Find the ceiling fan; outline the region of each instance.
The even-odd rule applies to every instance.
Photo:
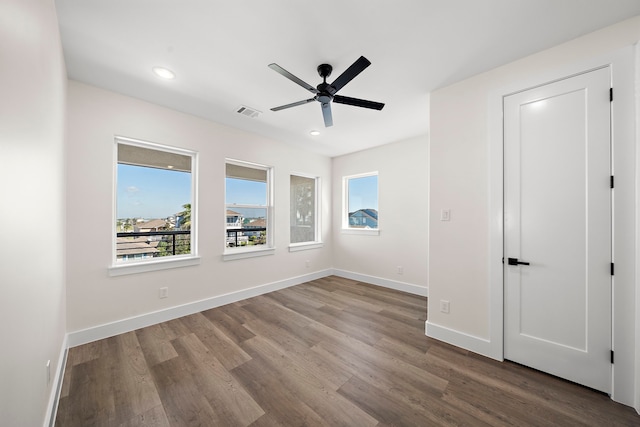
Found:
[[[323,78],[323,82],[315,88],[297,77],[278,65],[274,63],[267,65],[272,69],[315,95],[315,97],[273,108],[270,111],[277,111],[309,103],[313,101],[317,101],[321,103],[322,110],[325,126],[329,127],[333,125],[331,106],[331,101],[342,104],[378,110],[382,110],[385,104],[377,102],[337,95],[336,93],[372,63],[363,56],[361,56],[335,80],[330,84],[325,81],[331,74],[333,67],[328,64],[322,64],[317,67],[318,74]]]

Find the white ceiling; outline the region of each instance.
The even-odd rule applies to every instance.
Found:
[[[295,0],[56,0],[68,77],[128,95],[331,156],[340,155],[399,140],[428,132],[429,92],[640,13],[640,0],[327,0],[320,2]],[[315,67],[324,62],[334,67],[330,83],[362,54],[373,63],[338,93],[342,95],[387,103],[382,112],[333,103],[333,127],[325,129],[319,102],[315,102],[273,113],[270,108],[312,97],[310,93],[267,67],[273,61],[314,87],[321,82]],[[151,72],[153,66],[164,66],[176,72],[177,79],[163,82]],[[241,104],[264,112],[256,119],[235,112]],[[308,134],[313,128],[322,131],[318,137]]]

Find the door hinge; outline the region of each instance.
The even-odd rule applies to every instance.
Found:
[[[614,264],[612,261],[611,266],[611,274],[613,277],[614,273]]]
[[[613,100],[613,88],[610,88],[610,102],[614,101]]]
[[[610,353],[610,358],[611,364],[614,364],[614,352],[612,349]]]
[[[610,176],[610,188],[613,189],[614,187],[614,176],[612,176],[614,175]]]

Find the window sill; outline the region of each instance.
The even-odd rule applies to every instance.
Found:
[[[229,261],[233,260],[250,258],[264,256],[273,255],[275,252],[275,248],[271,247],[272,248],[250,249],[246,249],[242,248],[236,249],[229,249],[223,253],[222,257],[223,261]]]
[[[150,261],[130,262],[113,265],[107,269],[109,276],[117,276],[147,272],[170,269],[200,264],[200,257],[196,256],[188,256],[186,257],[172,257],[168,259]]]
[[[342,234],[361,235],[373,236],[377,236],[381,233],[379,229],[367,229],[347,228],[343,228],[341,231]]]
[[[289,252],[293,252],[300,251],[316,249],[324,247],[322,242],[311,242],[305,243],[307,242],[303,243],[299,243],[291,244],[289,246]]]

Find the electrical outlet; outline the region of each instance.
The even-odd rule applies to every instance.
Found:
[[[442,313],[449,314],[450,310],[450,302],[446,300],[440,300],[440,310]]]
[[[305,265],[306,268],[310,268],[310,260],[306,260]]]
[[[163,299],[168,297],[168,287],[163,287],[159,289],[159,298]]]
[[[403,266],[398,266],[397,269],[397,274],[402,275],[404,271]]]

